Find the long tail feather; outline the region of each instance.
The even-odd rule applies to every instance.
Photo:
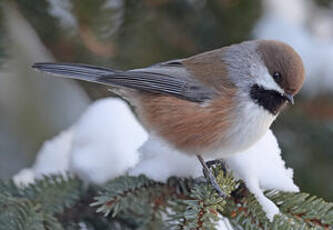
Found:
[[[69,78],[99,83],[103,83],[107,84],[107,82],[105,82],[101,81],[101,77],[104,76],[111,75],[117,72],[110,68],[98,67],[89,65],[72,63],[35,63],[32,67],[35,69],[53,74],[60,77]]]

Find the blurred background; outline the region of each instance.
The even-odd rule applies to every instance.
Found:
[[[78,62],[115,67],[121,69],[140,67],[171,59],[185,57],[204,51],[249,39],[278,39],[289,43],[300,53],[305,63],[307,76],[304,88],[296,100],[296,105],[283,112],[272,127],[278,138],[287,165],[295,169],[295,179],[302,191],[312,193],[333,201],[333,52],[333,0],[203,0],[145,0],[139,1],[125,0],[3,0],[0,3],[0,178],[9,178],[23,167],[30,166],[42,143],[73,124],[91,101],[110,95],[106,89],[96,85],[67,80],[59,79],[35,72],[30,67],[34,62],[44,61]]]

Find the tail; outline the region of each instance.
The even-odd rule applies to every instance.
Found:
[[[99,67],[95,66],[82,64],[66,63],[36,63],[31,67],[41,71],[50,73],[60,77],[67,78],[82,80],[92,82],[103,84],[109,84],[103,81],[104,77],[112,75],[116,72],[120,72],[121,71],[116,71],[110,68]]]

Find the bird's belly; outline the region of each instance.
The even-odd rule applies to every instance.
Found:
[[[238,115],[234,121],[233,125],[230,128],[226,136],[224,136],[220,143],[218,148],[211,152],[216,158],[221,157],[226,157],[233,154],[244,151],[253,145],[262,137],[263,137],[276,117],[259,106],[253,103],[248,103],[240,108]]]

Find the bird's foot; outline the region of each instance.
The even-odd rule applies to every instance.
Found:
[[[208,167],[206,163],[201,156],[197,155],[199,156],[197,156],[199,160],[202,165],[203,169],[203,173],[206,178],[214,188],[221,197],[226,198],[227,196],[222,190],[218,183],[217,182],[215,177],[212,172],[212,170]],[[211,164],[210,166],[212,166]]]
[[[217,165],[221,166],[221,168],[223,171],[224,175],[225,175],[227,171],[226,168],[224,161],[220,159],[216,159],[218,160],[214,160],[208,161],[206,163],[208,168],[212,168],[212,166]]]

